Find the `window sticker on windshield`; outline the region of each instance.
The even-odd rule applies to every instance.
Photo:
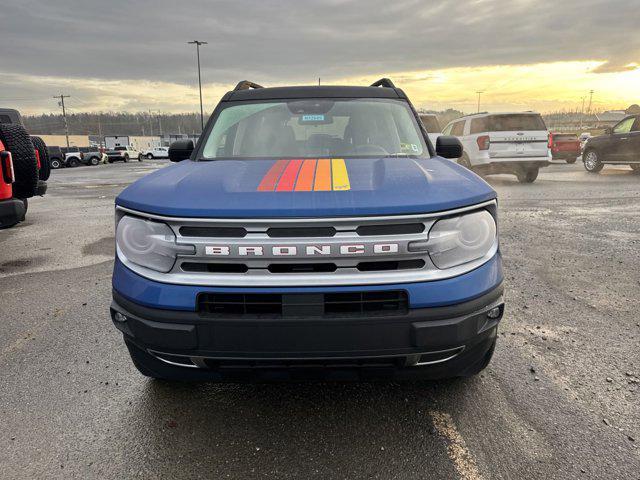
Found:
[[[303,122],[323,122],[325,119],[325,115],[321,114],[305,114],[307,115],[302,115],[301,120]]]
[[[415,144],[403,143],[399,144],[403,153],[411,153],[411,152],[415,153],[419,153],[420,151],[419,146]]]

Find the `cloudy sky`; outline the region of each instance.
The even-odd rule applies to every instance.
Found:
[[[205,110],[211,110],[222,94],[243,78],[267,85],[314,84],[320,76],[325,84],[366,83],[387,75],[406,91],[419,108],[475,110],[478,90],[483,91],[483,110],[551,110],[580,108],[582,98],[594,89],[594,109],[621,108],[640,101],[640,29],[638,0],[365,0],[253,0],[207,1],[197,0],[0,0],[0,106],[15,107],[31,114],[58,110],[53,94],[71,94],[68,104],[72,111],[196,111],[198,105],[195,47],[185,42],[196,39],[210,42],[201,49]]]

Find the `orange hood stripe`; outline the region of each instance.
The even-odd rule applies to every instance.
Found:
[[[316,168],[316,160],[312,159],[310,160],[304,160],[304,161],[299,173],[295,188],[295,191],[312,191],[313,189],[314,180]]]
[[[331,172],[331,161],[328,159],[319,159],[317,164],[314,187],[314,191],[331,191],[332,187]]]

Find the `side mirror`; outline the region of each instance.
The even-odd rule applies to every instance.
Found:
[[[461,143],[457,137],[453,136],[441,136],[437,138],[436,145],[436,153],[437,155],[447,159],[456,159],[462,157],[463,152],[463,148]]]
[[[179,162],[183,160],[189,159],[194,149],[194,144],[192,140],[179,140],[174,142],[170,145],[168,153],[170,161],[175,162]]]
[[[605,134],[608,135],[614,134],[613,133],[613,128],[611,127],[606,127],[605,130]]]

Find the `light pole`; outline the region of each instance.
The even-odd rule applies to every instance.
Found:
[[[485,91],[476,91],[476,92],[478,96],[477,113],[480,113],[480,104],[481,94],[485,93],[483,92]]]
[[[202,99],[201,74],[199,48],[202,45],[208,44],[208,42],[195,40],[187,42],[189,44],[196,44],[197,54],[198,80],[199,84],[200,107],[201,119],[201,131],[205,130],[204,129],[203,102]]]

